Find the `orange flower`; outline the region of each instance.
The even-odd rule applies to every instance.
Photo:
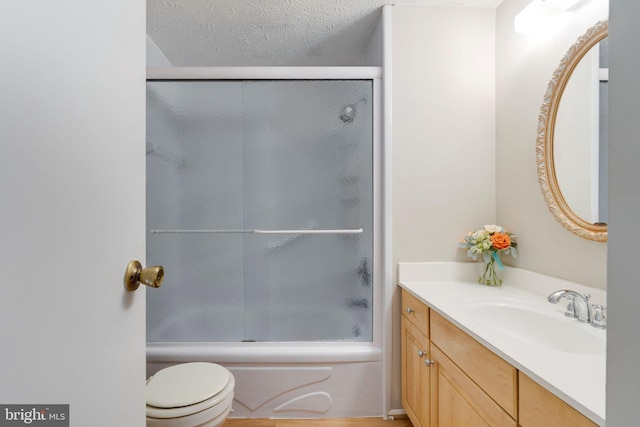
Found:
[[[508,235],[501,233],[497,232],[491,235],[491,237],[492,245],[495,249],[500,250],[506,249],[510,247],[511,243],[511,239]]]

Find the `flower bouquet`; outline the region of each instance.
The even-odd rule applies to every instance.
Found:
[[[467,249],[467,255],[473,259],[479,261],[478,268],[478,282],[486,285],[495,286],[500,286],[502,283],[502,274],[504,267],[500,258],[501,255],[510,255],[517,258],[517,243],[514,241],[515,235],[505,230],[501,227],[497,225],[485,225],[484,228],[468,233],[459,244],[460,247]],[[482,259],[478,260],[478,255],[482,255]]]

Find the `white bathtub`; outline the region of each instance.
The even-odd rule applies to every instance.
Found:
[[[312,343],[147,343],[147,377],[164,367],[191,361],[206,361],[218,363],[229,369],[235,375],[236,385],[232,417],[278,418],[341,417],[382,417],[383,413],[382,349],[370,343],[356,343],[316,342]]]
[[[201,361],[218,363],[229,369],[235,376],[236,384],[232,417],[274,418],[343,417],[383,416],[382,348],[370,342],[355,342],[356,337],[351,336],[353,324],[358,324],[358,317],[369,311],[336,309],[327,314],[327,307],[314,307],[301,316],[290,307],[281,307],[266,319],[265,328],[269,326],[286,336],[323,336],[325,327],[348,339],[341,341],[268,342],[147,342],[147,377],[164,367],[184,362]],[[149,339],[165,339],[178,336],[185,341],[195,341],[214,325],[228,325],[224,332],[217,326],[215,339],[236,339],[242,331],[232,331],[233,325],[243,325],[241,319],[231,318],[242,311],[232,307],[213,310],[209,307],[193,308],[167,314],[150,331]],[[364,336],[370,335],[370,331],[364,331]]]

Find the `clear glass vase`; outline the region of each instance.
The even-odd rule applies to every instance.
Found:
[[[476,264],[477,268],[478,276],[478,283],[490,286],[501,286],[503,281],[503,269],[498,266],[498,264],[493,256],[491,256],[488,261],[481,257]]]

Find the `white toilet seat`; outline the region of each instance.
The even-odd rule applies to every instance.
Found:
[[[221,425],[227,417],[231,410],[233,398],[233,394],[228,394],[225,399],[218,404],[211,407],[200,412],[191,414],[186,416],[171,418],[154,418],[148,415],[146,418],[146,427],[213,427]]]
[[[168,420],[176,425],[189,425],[193,426],[208,425],[215,426],[226,418],[231,408],[235,383],[234,376],[227,370],[218,364],[199,362],[193,362],[173,366],[160,370],[147,381],[146,395],[147,401],[147,426],[164,426]],[[189,421],[183,424],[179,421]]]

